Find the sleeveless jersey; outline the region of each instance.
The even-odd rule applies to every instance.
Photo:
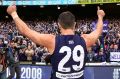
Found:
[[[83,38],[77,35],[57,35],[55,39],[55,48],[54,52],[51,56],[51,62],[52,68],[51,79],[84,79],[83,75],[84,71],[84,67],[86,62],[85,60],[87,51],[86,46],[86,44]]]

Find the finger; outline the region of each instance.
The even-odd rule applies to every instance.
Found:
[[[100,7],[98,5],[97,9],[100,10]]]
[[[16,6],[16,3],[13,3],[12,6]]]
[[[14,2],[13,1],[12,6],[16,6],[16,2]]]
[[[16,8],[16,4],[15,2],[11,5],[15,8]]]

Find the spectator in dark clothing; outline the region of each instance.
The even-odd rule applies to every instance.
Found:
[[[11,55],[10,60],[14,62],[12,65],[11,62],[9,67],[10,71],[10,74],[7,79],[12,79],[15,75],[16,72],[16,79],[20,79],[21,75],[21,71],[19,61],[19,54],[17,44],[16,45],[13,41],[12,43],[11,41],[9,49],[9,54]]]
[[[88,50],[87,59],[86,58],[87,62],[93,62],[94,60],[94,56],[95,52],[91,50],[93,49],[89,48]]]
[[[97,56],[97,61],[100,62],[105,62],[106,60],[105,53],[104,55],[103,48],[101,48],[100,51]]]

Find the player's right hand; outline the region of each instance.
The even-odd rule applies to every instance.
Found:
[[[7,12],[9,15],[13,15],[11,14],[17,11],[16,5],[14,4],[12,5],[11,5],[7,8]]]
[[[103,18],[105,16],[105,12],[103,10],[102,11],[98,5],[98,8],[97,13],[98,17]]]

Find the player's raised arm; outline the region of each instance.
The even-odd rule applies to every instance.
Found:
[[[102,10],[100,10],[99,6],[97,11],[98,19],[97,26],[96,30],[95,30],[89,34],[85,34],[81,36],[85,39],[85,40],[87,47],[89,47],[95,43],[101,34],[103,29],[103,19],[105,15],[105,12]]]
[[[12,16],[13,19],[17,27],[17,28],[21,34],[22,34],[30,39],[34,42],[40,45],[42,45],[46,47],[47,47],[50,52],[53,52],[54,48],[53,50],[54,44],[55,36],[50,34],[40,34],[37,32],[29,28],[25,22],[20,19],[17,13],[17,9],[15,5],[11,5],[13,6],[9,6],[7,9],[7,13]]]

